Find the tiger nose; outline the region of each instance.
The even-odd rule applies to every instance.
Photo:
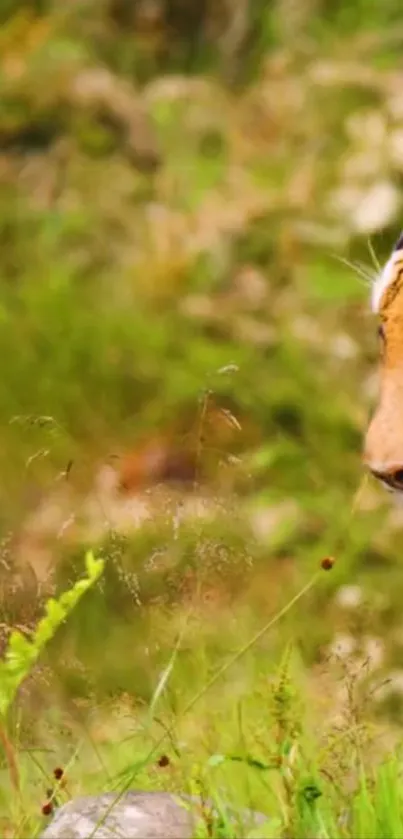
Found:
[[[367,464],[370,471],[375,478],[381,482],[388,488],[390,489],[403,491],[403,465],[392,468],[380,468],[379,465],[371,466],[371,464]]]
[[[375,478],[391,489],[403,491],[403,435],[395,418],[395,400],[384,399],[372,419],[367,430],[363,458],[365,465]]]
[[[391,489],[398,489],[403,490],[403,467],[398,468],[400,469],[395,469],[391,472],[386,470],[382,472],[377,469],[371,469],[372,475],[384,484]]]

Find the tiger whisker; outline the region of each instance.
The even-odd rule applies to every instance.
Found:
[[[354,263],[345,258],[339,256],[334,254],[333,258],[337,259],[340,262],[353,269],[354,272],[365,281],[364,284],[365,286],[372,285],[374,281],[374,277],[362,266],[358,263]]]
[[[381,272],[381,266],[379,261],[377,257],[373,246],[370,238],[369,237],[367,241],[368,249],[370,254],[375,268],[376,268],[377,272]]]

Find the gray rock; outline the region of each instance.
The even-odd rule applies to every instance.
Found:
[[[178,839],[193,839],[195,827],[202,817],[200,800],[164,792],[148,792],[128,791],[115,804],[117,793],[107,793],[96,796],[77,798],[72,800],[57,810],[52,820],[41,835],[41,839],[110,839]],[[236,813],[232,807],[229,818],[238,831],[237,836],[247,836],[249,831],[267,821],[267,817],[260,813],[243,809]]]

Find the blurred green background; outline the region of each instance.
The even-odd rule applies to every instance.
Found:
[[[305,583],[326,555],[335,555],[336,566],[265,643],[264,654],[273,662],[292,636],[311,679],[333,649],[365,661],[375,649],[369,678],[393,685],[376,707],[400,720],[403,673],[402,596],[402,516],[370,481],[351,510],[362,477],[361,442],[377,391],[377,337],[369,303],[371,282],[400,232],[403,165],[402,5],[396,0],[271,0],[72,0],[61,2],[2,0],[0,14],[0,412],[1,627],[32,626],[47,596],[81,573],[84,548],[90,545],[108,559],[104,581],[86,597],[51,649],[46,674],[62,703],[128,695],[147,701],[173,642],[183,608],[194,604],[194,624],[178,680],[184,694]],[[139,449],[157,437],[168,450],[181,450],[191,438],[204,479],[195,487],[132,486],[131,498],[105,489],[99,477],[102,466],[140,458]],[[134,528],[137,502],[154,505],[150,521]],[[209,513],[195,518],[186,514],[192,498],[202,498]],[[49,693],[37,677],[32,701],[48,703]]]

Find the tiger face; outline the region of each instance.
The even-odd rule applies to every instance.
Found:
[[[374,285],[372,293],[372,308],[379,318],[379,336],[381,347],[380,393],[376,410],[368,429],[365,442],[364,459],[371,472],[391,491],[403,492],[403,233],[383,270]]]

